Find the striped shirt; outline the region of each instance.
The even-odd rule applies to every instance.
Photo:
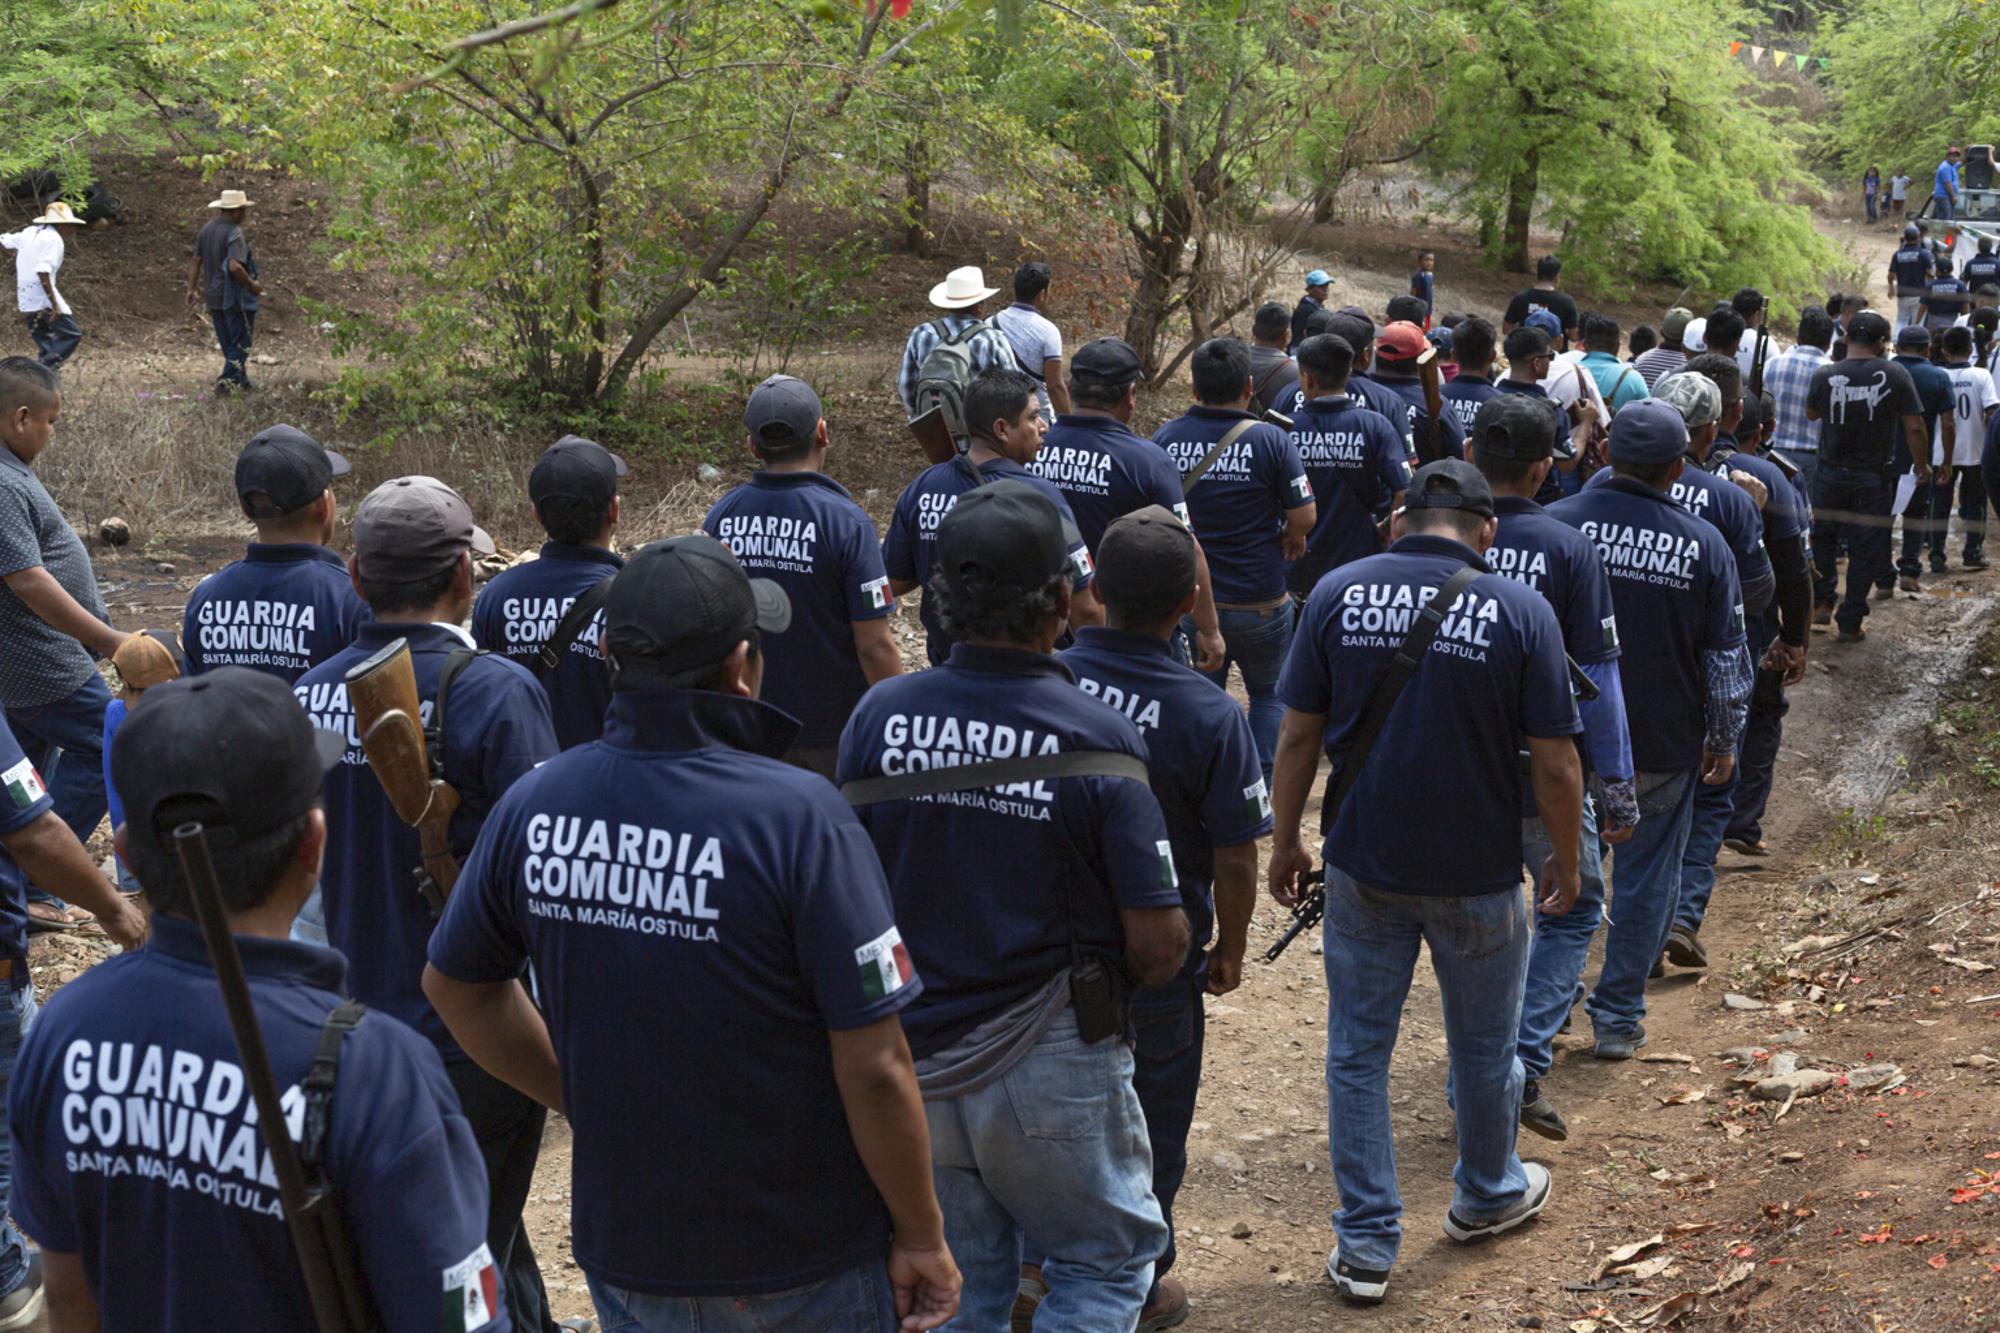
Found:
[[[1687,356],[1681,349],[1659,346],[1639,355],[1632,363],[1644,381],[1648,394],[1652,393],[1655,385],[1664,376],[1678,372],[1685,367]]]

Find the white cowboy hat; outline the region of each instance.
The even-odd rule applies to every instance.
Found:
[[[945,281],[934,286],[928,295],[931,305],[946,309],[955,309],[975,305],[996,295],[999,289],[986,287],[982,271],[979,267],[967,266],[950,271]]]
[[[66,202],[56,201],[49,204],[44,215],[33,219],[33,225],[84,225],[81,219],[77,217]]]
[[[251,207],[252,203],[242,190],[225,189],[217,200],[211,202],[206,206],[211,209],[230,210]]]

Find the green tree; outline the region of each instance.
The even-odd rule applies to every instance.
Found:
[[[1844,9],[1832,21],[1823,39],[1835,107],[1821,155],[1846,175],[1857,175],[1873,164],[1885,177],[1904,166],[1920,186],[1950,144],[2000,141],[2000,72],[1996,72],[1993,50],[1996,16],[1983,4],[1946,0],[1867,0]]]
[[[1665,280],[1714,289],[1748,284],[1794,297],[1817,287],[1841,260],[1813,228],[1809,210],[1785,198],[1811,187],[1797,164],[1800,148],[1790,119],[1756,103],[1726,45],[1744,17],[1728,0],[1689,0],[1666,14],[1648,0],[1596,0],[1586,5],[1550,0],[1446,0],[1469,35],[1464,50],[1449,59],[1430,159],[1446,171],[1462,174],[1489,252],[1511,270],[1528,270],[1536,220],[1560,233],[1559,249],[1575,275],[1602,291],[1629,290],[1635,279]]]

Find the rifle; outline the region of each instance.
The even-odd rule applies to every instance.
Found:
[[[202,823],[190,821],[175,828],[174,838],[194,907],[228,1015],[243,1076],[256,1108],[259,1131],[277,1181],[280,1202],[300,1264],[319,1333],[368,1333],[377,1326],[339,1208],[323,1178],[308,1182],[288,1125],[263,1038],[250,999],[237,946],[228,926]]]
[[[1441,396],[1441,370],[1438,365],[1434,348],[1428,348],[1416,358],[1428,417],[1426,447],[1419,447],[1420,465],[1436,461],[1445,457],[1441,419],[1443,408]]]
[[[1764,372],[1768,353],[1769,337],[1768,329],[1769,297],[1764,297],[1760,308],[1759,323],[1749,380],[1749,396],[1754,399],[1762,395]]]
[[[909,421],[908,426],[920,449],[930,464],[946,463],[959,454],[958,444],[947,424],[942,406],[938,406]]]
[[[1291,909],[1292,921],[1285,932],[1264,955],[1265,963],[1274,963],[1297,937],[1323,919],[1325,896],[1323,888],[1325,869],[1323,865],[1304,876],[1302,884],[1318,886],[1305,891]]]
[[[414,870],[417,886],[434,916],[440,914],[457,880],[460,868],[450,849],[449,822],[461,803],[457,791],[441,779],[427,750],[408,640],[399,638],[345,674],[345,682],[367,760],[399,818],[419,831],[422,862]]]

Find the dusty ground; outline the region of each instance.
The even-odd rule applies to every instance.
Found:
[[[1655,1060],[1605,1066],[1570,1048],[1547,1084],[1574,1127],[1566,1145],[1524,1144],[1555,1170],[1556,1200],[1538,1225],[1477,1250],[1441,1238],[1453,1152],[1435,988],[1420,970],[1391,1083],[1408,1211],[1403,1257],[1388,1306],[1366,1313],[1339,1306],[1319,1272],[1331,1235],[1321,1062],[1325,985],[1318,957],[1303,944],[1211,1008],[1208,1065],[1181,1204],[1182,1270],[1196,1302],[1189,1330],[1284,1330],[1350,1323],[1397,1330],[1445,1323],[1605,1330],[1668,1322],[1753,1329],[2000,1328],[2000,1202],[1983,1173],[2000,1171],[2000,1050],[2000,898],[1990,894],[2000,823],[2000,699],[1985,633],[2000,593],[1999,574],[1951,576],[1878,609],[1867,644],[1841,649],[1816,636],[1813,669],[1795,696],[1765,860],[1728,855],[1706,939],[1714,968],[1657,984],[1648,1023]],[[92,336],[70,377],[75,408],[57,445],[92,461],[60,474],[59,490],[86,531],[111,507],[148,505],[169,482],[182,488],[125,550],[94,549],[119,624],[176,624],[188,586],[235,552],[246,531],[200,489],[223,492],[236,443],[261,424],[286,417],[340,431],[307,392],[332,366],[296,295],[335,295],[377,305],[394,294],[324,273],[310,242],[317,203],[278,180],[250,183],[273,201],[256,236],[266,273],[290,271],[260,343],[273,392],[246,405],[207,406],[199,396],[214,368],[204,333],[179,314],[177,265],[207,189],[172,170],[137,167],[117,188],[142,211],[131,227],[87,237],[64,281]],[[882,314],[819,361],[837,444],[830,467],[880,519],[915,464],[889,414],[886,372],[930,267],[901,257],[880,274]],[[745,470],[723,421],[696,451],[725,465],[719,480],[692,479],[684,450],[636,455],[625,543],[684,530]],[[348,503],[374,480],[429,459],[474,470],[469,491],[506,546],[530,542],[517,489],[538,441],[494,441],[487,453],[426,455],[405,440],[362,452]],[[1307,258],[1341,268],[1341,291],[1375,305],[1402,286],[1411,236],[1364,212],[1314,235]],[[1718,1053],[1738,1047],[1838,1072],[1892,1060],[1904,1082],[1875,1092],[1841,1086],[1790,1108],[1748,1101]],[[569,1131],[552,1123],[529,1220],[559,1314],[587,1313],[588,1296],[567,1251]],[[1441,304],[1494,315],[1518,280],[1474,269],[1465,237],[1438,231]],[[101,942],[43,937],[34,945],[37,983],[56,987],[100,954]],[[1068,332],[1073,342],[1115,326],[1093,269]],[[1889,233],[1830,219],[1826,227],[1876,270]],[[161,452],[117,472],[130,427],[160,424]],[[1636,1274],[1598,1276],[1611,1249],[1658,1236]],[[1257,953],[1283,929],[1284,912],[1266,902],[1252,929]],[[683,371],[716,368],[699,328]],[[1169,389],[1147,403],[1148,422],[1175,410],[1181,394]],[[1629,324],[1659,315],[1642,304],[1616,308]],[[186,466],[187,439],[202,439],[203,469]],[[1435,818],[1412,793],[1412,821]]]

